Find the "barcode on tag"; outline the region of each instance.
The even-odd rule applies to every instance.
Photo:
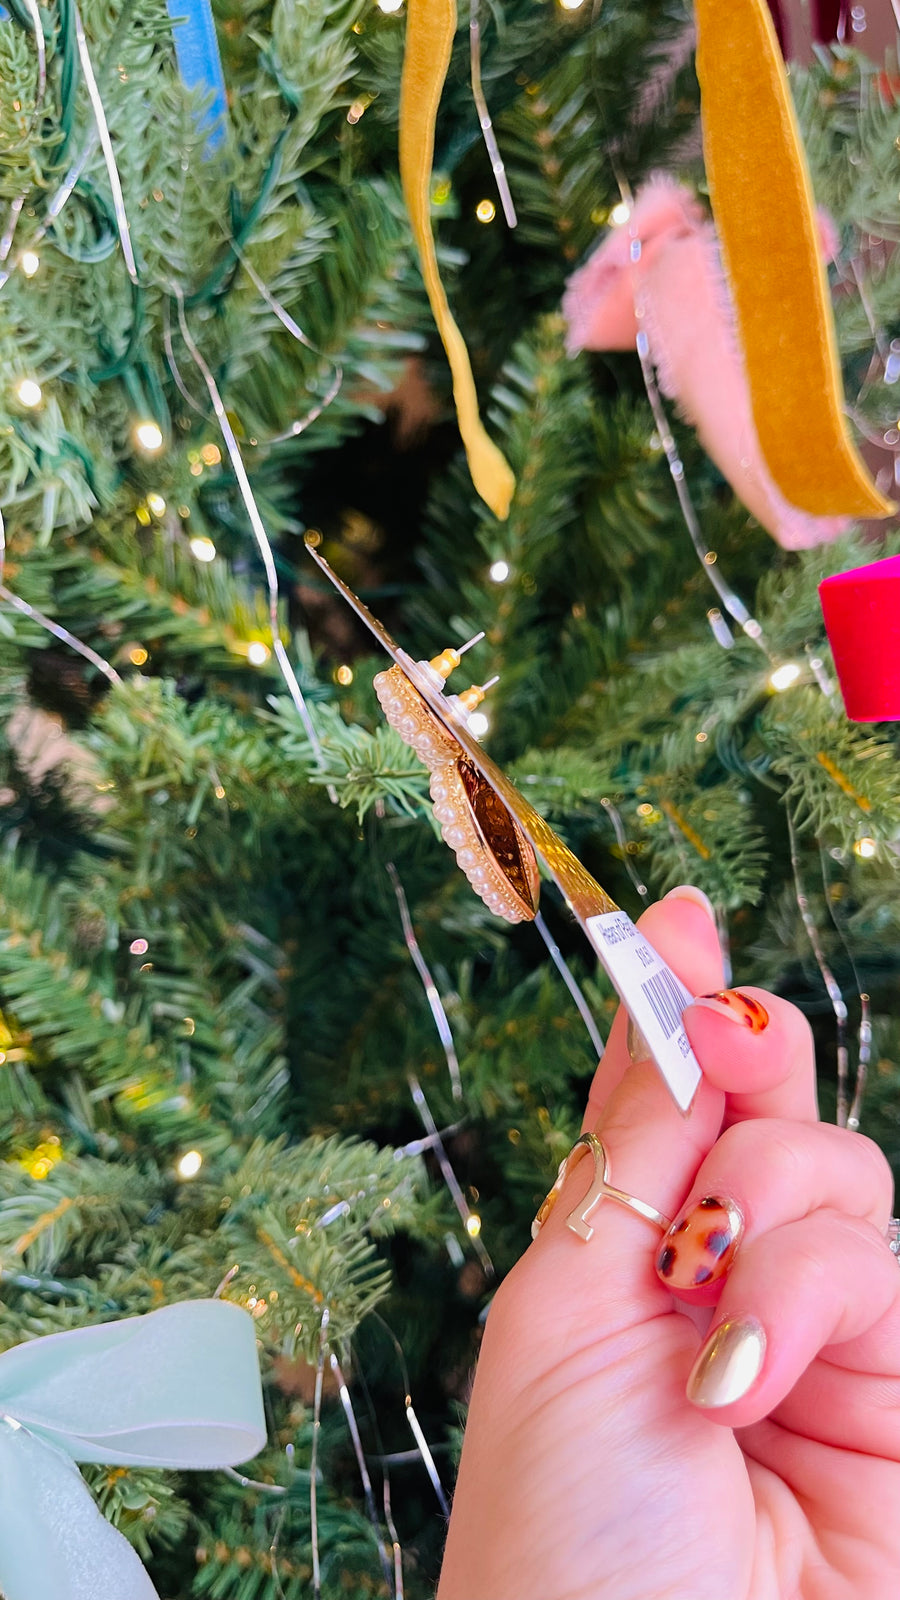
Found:
[[[642,988],[666,1038],[670,1038],[682,1027],[682,1012],[685,1005],[691,1000],[689,995],[685,1000],[685,990],[668,968],[664,968],[643,983]]]
[[[644,1036],[656,1065],[680,1109],[685,1112],[689,1109],[701,1077],[701,1071],[683,1026],[682,1013],[693,997],[623,911],[616,911],[587,918],[586,927],[593,946],[634,1022]]]

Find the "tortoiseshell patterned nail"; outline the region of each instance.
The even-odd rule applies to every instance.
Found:
[[[757,1000],[734,989],[726,989],[712,994],[696,997],[691,1004],[705,1007],[738,1022],[754,1033],[761,1033],[769,1024],[769,1015],[765,1007]]]
[[[733,1201],[715,1195],[702,1199],[673,1224],[663,1240],[656,1261],[656,1272],[666,1285],[676,1291],[683,1291],[705,1286],[721,1279],[731,1266],[743,1229],[743,1219],[740,1211]]]

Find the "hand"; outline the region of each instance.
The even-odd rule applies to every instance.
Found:
[[[592,1087],[585,1124],[602,1138],[609,1157],[609,1182],[681,1222],[704,1197],[737,1205],[745,1223],[737,1248],[704,1257],[713,1278],[705,1287],[670,1288],[694,1277],[699,1220],[664,1242],[657,1227],[608,1198],[592,1213],[593,1237],[586,1244],[565,1225],[594,1175],[590,1155],[574,1165],[539,1236],[500,1287],[489,1311],[470,1410],[437,1600],[896,1600],[900,1570],[900,1269],[884,1238],[893,1203],[889,1166],[871,1140],[817,1121],[813,1049],[808,1027],[798,1010],[761,990],[745,990],[769,1018],[756,1032],[725,1006],[692,1005],[684,1021],[705,1075],[690,1115],[683,1119],[650,1061],[629,1064],[622,1008]],[[724,984],[716,931],[703,905],[675,893],[643,915],[640,928],[694,993],[706,996]],[[723,1323],[731,1329],[731,1349],[702,1360]]]

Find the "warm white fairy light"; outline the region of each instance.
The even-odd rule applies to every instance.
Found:
[[[152,492],[147,495],[147,504],[150,511],[157,517],[162,517],[166,510],[166,502],[163,496],[155,492]]]
[[[488,732],[490,726],[488,717],[482,711],[473,711],[468,718],[468,727],[473,736],[480,739]]]
[[[477,220],[483,224],[487,224],[494,220],[496,213],[496,207],[493,201],[489,198],[483,198],[477,205],[475,209],[475,215]]]
[[[489,569],[489,576],[491,580],[496,583],[502,583],[506,581],[509,576],[510,569],[508,564],[505,560],[499,559],[492,563]]]
[[[189,1179],[195,1177],[199,1172],[202,1165],[202,1154],[195,1149],[185,1152],[177,1163],[177,1171],[180,1178]]]
[[[858,856],[864,859],[871,859],[877,854],[877,841],[868,835],[857,840],[854,844],[854,853]]]
[[[777,668],[770,674],[769,681],[771,688],[778,692],[785,690],[794,684],[800,676],[802,669],[798,663],[788,662]]]
[[[37,253],[32,250],[24,250],[19,259],[19,265],[24,277],[31,278],[38,272],[40,265],[40,259]]]
[[[269,658],[270,652],[266,644],[261,641],[254,640],[249,643],[247,650],[247,656],[248,660],[251,664],[259,666],[264,665]]]
[[[15,395],[20,404],[29,409],[37,408],[42,402],[42,390],[40,384],[34,379],[27,377],[22,377],[15,386]]]
[[[474,1239],[480,1236],[482,1224],[480,1215],[474,1212],[470,1212],[465,1223],[467,1234]]]
[[[163,432],[155,421],[148,419],[137,423],[134,429],[134,437],[135,441],[141,449],[149,453],[154,453],[162,447],[163,441]]]
[[[376,0],[377,5],[379,10],[386,14],[392,14],[402,10],[403,0]]]
[[[192,555],[199,561],[203,563],[212,562],[216,556],[216,547],[213,541],[206,536],[195,536],[190,539],[189,546]]]
[[[610,223],[615,226],[622,226],[629,220],[631,213],[631,206],[625,201],[621,201],[612,207],[609,216]]]

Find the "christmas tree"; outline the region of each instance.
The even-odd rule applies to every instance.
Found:
[[[771,986],[803,1008],[817,1030],[823,1115],[847,1114],[856,1069],[869,1084],[851,1115],[900,1159],[900,926],[896,890],[900,810],[892,726],[851,724],[836,689],[816,590],[823,577],[900,549],[891,525],[867,524],[792,553],[742,503],[633,347],[582,352],[561,310],[567,280],[600,240],[612,241],[660,170],[705,206],[690,10],[679,0],[519,0],[462,16],[440,111],[430,196],[443,279],[470,353],[486,424],[518,480],[508,518],[495,517],[472,488],[397,173],[404,6],[384,0],[216,0],[214,37],[204,4],[11,4],[0,29],[0,305],[3,568],[0,593],[0,1109],[5,1147],[0,1204],[3,1347],[219,1294],[253,1315],[267,1403],[268,1447],[246,1470],[192,1473],[96,1464],[83,1471],[102,1512],[136,1546],[161,1596],[267,1600],[433,1592],[468,1378],[484,1311],[572,1139],[615,996],[559,895],[544,885],[541,924],[506,925],[473,895],[432,818],[427,771],[380,713],[371,679],[389,664],[308,556],[305,533],[417,660],[485,632],[466,659],[476,684],[499,673],[479,724],[487,749],[629,913],[677,883],[695,883],[711,897],[737,981]],[[790,76],[817,197],[834,235],[829,268],[848,404],[881,488],[895,483],[900,337],[896,221],[900,112],[897,75],[838,45]],[[518,221],[508,228],[472,96],[471,21],[480,73]],[[816,453],[816,399],[796,451]]]

